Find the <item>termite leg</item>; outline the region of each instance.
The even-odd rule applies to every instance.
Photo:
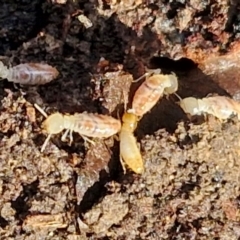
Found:
[[[69,129],[67,129],[64,133],[61,138],[61,141],[66,142],[66,139],[69,132]]]
[[[120,158],[120,162],[122,166],[124,174],[126,174],[126,169],[125,164],[121,156],[121,153],[119,157]]]
[[[114,135],[113,137],[116,141],[120,141],[120,139],[118,135]]]
[[[20,88],[19,90],[22,95],[23,96],[27,95],[27,92]],[[13,84],[14,86],[15,89],[15,84]],[[17,86],[16,85],[16,87],[17,87]]]
[[[69,130],[68,128],[64,133],[61,138],[61,141],[66,142],[67,135],[69,134],[70,141],[70,145],[72,144],[73,140],[73,134],[72,136],[73,131]],[[86,143],[87,142],[88,142],[94,145],[95,145],[95,142],[91,140],[87,137],[83,135],[80,134],[80,135]]]
[[[69,134],[70,140],[70,145],[72,145],[73,139],[73,131],[71,129]]]
[[[43,145],[42,146],[41,151],[42,153],[45,149],[52,135],[50,134],[49,134],[46,139]]]
[[[37,104],[35,102],[34,106],[46,119],[48,117],[47,113]]]
[[[13,86],[15,90],[18,90],[19,88],[15,82],[13,82]]]
[[[72,145],[73,139],[72,131],[73,133],[73,131],[69,129],[67,129],[63,135],[62,134],[61,141],[66,142],[67,135],[69,134],[70,141],[69,145]]]
[[[81,136],[85,142],[89,142],[90,144],[95,145],[95,142],[87,137],[83,135],[81,135]]]

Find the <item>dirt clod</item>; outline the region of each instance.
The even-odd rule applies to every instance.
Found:
[[[30,1],[2,0],[0,11],[0,60],[9,67],[31,62],[48,64],[55,67],[59,72],[58,78],[48,84],[39,86],[19,86],[1,78],[0,85],[0,239],[88,239],[92,240],[109,239],[147,239],[202,239],[237,240],[240,236],[239,212],[240,206],[239,176],[240,166],[240,124],[236,117],[222,122],[212,116],[189,120],[182,111],[175,96],[164,97],[140,120],[134,133],[139,143],[144,162],[144,172],[140,175],[122,169],[119,157],[119,143],[116,135],[106,139],[93,139],[94,145],[84,141],[79,134],[73,134],[74,143],[61,142],[61,134],[53,135],[43,154],[39,151],[46,137],[41,128],[44,118],[34,107],[34,103],[40,105],[49,115],[57,111],[64,114],[87,112],[105,114],[121,119],[122,114],[131,103],[134,92],[144,80],[135,81],[149,69],[159,69],[164,73],[175,73],[179,81],[178,95],[182,98],[191,96],[201,98],[211,94],[225,95],[240,100],[239,73],[239,40],[240,34],[239,1],[223,1],[192,0],[184,1],[108,0],[90,1],[38,0]]]

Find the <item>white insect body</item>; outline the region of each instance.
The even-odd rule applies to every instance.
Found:
[[[142,174],[144,167],[143,160],[140,151],[140,149],[138,148],[136,139],[133,133],[137,126],[138,117],[135,115],[131,113],[125,113],[122,118],[122,126],[121,130],[119,134],[120,142],[120,156],[121,158],[128,167],[133,171],[138,174]],[[122,161],[123,169],[124,167],[125,170],[124,165]]]
[[[0,60],[0,77],[2,78],[6,78],[8,81],[25,85],[42,85],[47,83],[51,81],[56,78],[59,74],[58,70],[55,68],[47,64],[37,63],[30,63],[20,64],[15,66],[11,68],[7,68]]]
[[[79,113],[72,115],[64,115],[60,113],[54,113],[47,118],[43,123],[43,128],[50,134],[57,134],[65,129],[69,129],[70,132],[77,132],[84,136],[96,138],[106,138],[111,136],[117,133],[121,128],[121,122],[113,117],[105,115],[88,113]]]
[[[178,81],[176,75],[174,74],[165,75],[161,74],[154,74],[154,75],[147,78],[140,86],[135,93],[132,103],[132,108],[128,110],[128,112],[133,113],[139,117],[141,117],[147,112],[151,110],[152,108],[164,94],[167,95],[171,94],[177,91],[178,87]]]
[[[66,137],[69,132],[70,134],[70,139],[72,142],[72,133],[75,132],[79,133],[85,140],[85,137],[101,138],[107,138],[119,132],[121,128],[121,122],[118,120],[110,116],[98,114],[88,113],[79,113],[72,115],[65,115],[58,112],[48,116],[43,111],[39,106],[35,104],[35,106],[46,118],[41,127],[49,134],[42,147],[41,151],[44,150],[49,140],[52,135],[57,134],[65,130],[67,131],[64,134],[62,139]]]
[[[227,119],[234,115],[238,115],[237,116],[240,121],[240,103],[239,103],[232,99],[225,96],[211,96],[213,97],[208,97],[200,99],[194,98],[195,97],[190,97],[183,99],[180,101],[180,105],[184,112],[192,116],[195,115],[201,115],[205,113],[210,114],[211,114],[219,119],[223,119],[221,120]]]

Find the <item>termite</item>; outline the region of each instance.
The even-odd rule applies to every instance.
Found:
[[[57,69],[47,64],[37,63],[30,63],[20,64],[13,67],[9,68],[6,66],[0,61],[0,77],[6,79],[11,82],[26,85],[42,85],[47,83],[51,81],[56,78],[59,74],[59,73]]]
[[[42,123],[42,127],[48,135],[40,151],[43,152],[52,135],[57,134],[65,130],[66,130],[62,137],[63,141],[69,133],[70,139],[70,144],[73,140],[72,133],[77,132],[84,140],[88,140],[87,137],[100,138],[107,138],[119,132],[121,128],[121,122],[118,120],[110,116],[98,114],[88,113],[77,113],[73,115],[62,114],[58,112],[54,113],[49,116],[35,103],[35,107],[46,117],[46,120]]]
[[[120,146],[120,156],[121,162],[124,170],[125,172],[125,164],[133,171],[138,174],[142,174],[144,167],[143,160],[141,155],[140,150],[137,145],[137,142],[135,137],[133,134],[137,126],[138,117],[134,114],[126,112],[123,116],[122,119],[122,127],[119,134]]]
[[[133,113],[139,117],[141,117],[147,112],[151,110],[152,108],[158,101],[162,96],[163,94],[168,95],[176,92],[178,88],[178,81],[176,76],[173,72],[173,74],[166,75],[160,74],[154,74],[154,75],[147,78],[140,86],[135,93],[133,99],[132,104],[132,108],[127,111]]]
[[[205,113],[210,114],[211,114],[221,120],[224,120],[229,118],[234,115],[238,115],[237,116],[240,121],[240,103],[237,102],[232,99],[225,96],[213,96],[211,97],[207,97],[200,99],[199,99],[192,97],[185,98],[180,101],[180,105],[186,114],[189,114],[190,116],[197,115],[201,115]]]

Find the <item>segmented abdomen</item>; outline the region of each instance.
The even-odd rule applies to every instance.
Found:
[[[143,172],[144,166],[142,158],[140,151],[140,149],[138,148],[136,139],[132,132],[125,131],[121,131],[119,135],[120,141],[120,154],[123,160],[130,169],[136,173],[138,173],[139,174]]]
[[[214,115],[215,116],[220,119],[227,119],[233,115],[237,114],[238,116],[239,114],[239,110],[238,112],[239,104],[239,103],[225,96],[212,96],[214,97],[209,97],[201,99],[204,101],[210,106],[211,106],[209,113]]]
[[[7,79],[12,82],[17,83],[28,85],[42,85],[47,83],[51,81],[57,77],[59,73],[56,68],[53,67],[47,64],[35,63],[27,63],[23,64],[20,64],[9,69]]]
[[[136,115],[140,117],[142,116],[152,108],[163,94],[164,90],[164,86],[157,81],[152,77],[152,79],[149,79],[142,83],[143,84],[139,87],[135,93],[132,104],[132,112]]]
[[[110,116],[97,114],[86,113],[82,113],[80,114],[76,114],[72,116],[72,120],[74,119],[73,131],[78,132],[80,135],[89,136],[87,137],[105,138],[109,137],[119,132],[121,128],[121,122],[118,120]]]

